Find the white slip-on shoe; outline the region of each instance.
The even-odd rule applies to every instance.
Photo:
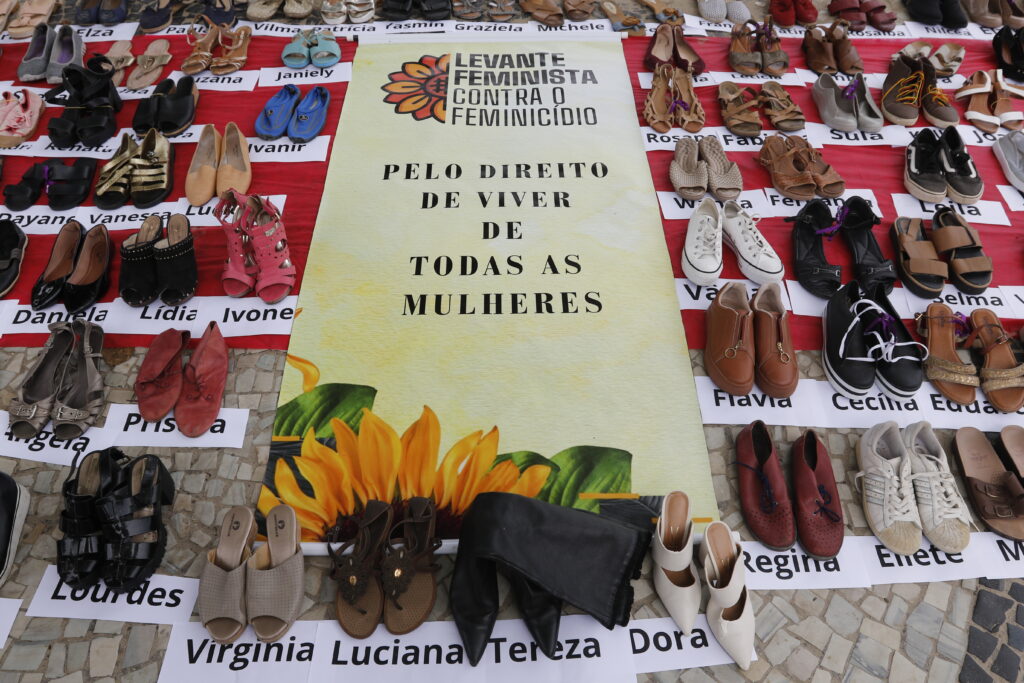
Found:
[[[699,550],[709,590],[709,601],[706,608],[706,616],[713,634],[720,645],[744,671],[749,668],[755,640],[755,617],[745,584],[745,570],[742,558],[742,548],[726,524],[719,520],[708,524]]]
[[[688,223],[681,264],[684,274],[690,281],[700,285],[709,286],[715,284],[722,271],[722,218],[717,204],[711,198],[705,198],[693,213]]]
[[[922,542],[921,521],[916,503],[912,481],[912,467],[910,458],[896,422],[890,421],[873,426],[858,441],[857,452],[859,471],[854,479],[861,480],[862,505],[869,526],[874,534],[888,549],[897,554],[910,555],[920,549]]]
[[[948,463],[948,457],[935,435],[929,422],[922,421],[907,426],[903,432],[903,439],[908,451],[912,472],[912,481],[923,532],[932,545],[947,553],[958,553],[963,551],[970,542],[971,519],[966,503],[960,494]]]
[[[651,553],[655,565],[653,569],[655,590],[672,618],[685,636],[689,635],[700,608],[701,596],[700,581],[693,553],[692,521],[689,516],[689,498],[683,491],[673,491],[664,497],[660,516],[652,542]]]
[[[758,284],[782,281],[784,273],[784,265],[775,251],[756,227],[756,223],[737,202],[730,200],[725,203],[721,211],[722,221],[723,242],[734,251],[740,269],[744,276]]]

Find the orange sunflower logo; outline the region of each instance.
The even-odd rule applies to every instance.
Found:
[[[389,74],[390,82],[381,88],[388,93],[383,102],[394,104],[396,114],[411,114],[416,121],[432,118],[444,123],[446,114],[445,106],[447,93],[449,54],[438,57],[426,55],[416,61],[403,63],[402,70]]]

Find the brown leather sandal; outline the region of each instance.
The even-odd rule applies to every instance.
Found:
[[[979,233],[960,215],[948,207],[940,206],[934,216],[930,237],[939,255],[948,255],[949,260],[950,280],[959,290],[969,294],[981,294],[991,285],[993,276],[993,261],[984,253]]]
[[[830,198],[839,198],[845,191],[845,181],[834,168],[823,159],[819,151],[811,146],[806,140],[800,137],[793,136],[788,138],[788,144],[797,150],[797,163],[798,169],[802,165],[811,175],[817,188],[817,193],[823,197]]]
[[[890,234],[898,256],[897,261],[902,281],[907,288],[916,295],[923,298],[932,298],[941,294],[948,275],[948,268],[946,263],[940,260],[934,245],[927,237],[922,219],[918,218],[898,217],[891,227]]]
[[[209,24],[206,33],[200,38],[194,24],[189,27],[186,38],[188,43],[191,47],[191,52],[184,60],[181,67],[182,73],[189,75],[195,75],[209,68],[213,59],[212,51],[219,42],[220,34],[220,28],[204,15],[200,16]],[[141,67],[141,58],[138,61]]]
[[[537,21],[548,26],[555,27],[563,26],[564,19],[562,8],[552,0],[519,0],[520,8],[532,18]]]
[[[351,637],[361,639],[371,636],[381,619],[384,607],[385,596],[380,574],[380,565],[383,547],[387,541],[393,514],[389,503],[371,499],[366,504],[355,538],[341,546],[336,550],[328,543],[328,552],[334,565],[330,576],[339,583],[335,601],[336,614],[340,626]],[[350,547],[352,553],[344,554]]]
[[[737,135],[748,137],[754,137],[760,134],[762,129],[761,120],[757,110],[758,101],[758,93],[751,88],[740,89],[736,84],[729,80],[718,85],[718,98],[721,116],[729,131]],[[745,93],[750,94],[750,99],[745,99]]]
[[[728,61],[730,66],[735,72],[745,75],[754,75],[760,72],[762,67],[762,54],[758,48],[757,30],[758,26],[755,22],[749,21],[744,23],[734,25],[731,32],[731,41],[729,47]],[[748,24],[753,25],[753,29],[749,28]]]
[[[591,17],[597,4],[596,0],[563,0],[563,4],[565,15],[572,21],[585,21]]]
[[[641,3],[651,9],[656,20],[660,23],[676,26],[683,26],[685,18],[681,10],[670,5],[662,0],[640,0]]]
[[[785,197],[800,201],[808,201],[814,198],[816,186],[814,178],[805,168],[797,164],[797,149],[788,143],[788,139],[780,135],[776,134],[768,137],[759,152],[759,162],[769,171],[773,185],[777,191]]]
[[[805,60],[810,69],[819,74],[834,74],[838,72],[838,68],[833,45],[830,41],[828,35],[823,27],[815,26],[806,30],[801,46],[805,56]]]
[[[674,123],[686,131],[693,133],[699,132],[704,126],[706,119],[706,115],[701,103],[694,90],[692,78],[689,72],[677,68],[672,71],[672,84],[673,98],[669,111],[674,117]]]
[[[427,497],[412,497],[408,502],[405,517],[392,528],[381,565],[381,577],[386,600],[383,613],[384,626],[393,634],[400,635],[411,632],[424,622],[433,608],[436,598],[436,582],[433,574],[439,567],[433,560],[433,554],[441,545],[441,541],[434,536],[436,513],[434,503]],[[402,530],[400,546],[393,545],[395,530]]]
[[[671,110],[672,96],[672,83],[673,67],[668,64],[661,64],[655,70],[652,82],[652,86],[645,101],[644,112],[644,117],[648,125],[658,133],[667,133],[672,127],[674,118]]]
[[[926,377],[943,396],[956,403],[963,405],[970,405],[975,401],[976,389],[980,384],[977,367],[972,363],[964,363],[957,352],[957,344],[966,339],[969,326],[968,319],[961,313],[954,314],[948,306],[942,303],[930,303],[924,314],[918,313],[915,318],[919,335],[926,340],[929,354],[924,364]]]
[[[836,65],[841,72],[851,76],[864,72],[864,64],[848,33],[849,25],[845,20],[836,20],[827,28],[826,33],[832,47]]]
[[[801,108],[793,101],[787,91],[777,81],[769,81],[762,86],[758,99],[767,117],[776,129],[785,132],[793,132],[804,128],[806,120]]]
[[[1024,363],[1018,364],[1009,339],[1000,321],[993,311],[984,308],[974,310],[971,314],[972,331],[965,342],[965,346],[980,348],[984,359],[980,372],[981,386],[989,403],[1000,412],[1014,413],[1024,407]]]
[[[963,475],[968,495],[977,516],[995,533],[1014,540],[1024,540],[1024,486],[1018,476],[1007,469],[984,433],[973,427],[965,427],[958,430],[953,440],[953,452]]]

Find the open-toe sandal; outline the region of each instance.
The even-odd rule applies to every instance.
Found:
[[[366,504],[354,539],[336,548],[328,544],[328,552],[333,563],[331,575],[338,585],[335,601],[336,616],[342,629],[352,638],[363,639],[372,635],[380,621],[384,610],[385,596],[380,575],[383,547],[387,542],[393,514],[390,503],[370,499]]]
[[[163,201],[173,190],[174,147],[157,129],[151,129],[144,138],[135,157],[131,160],[132,168],[130,180],[132,202],[138,208],[149,208]]]
[[[482,19],[487,5],[486,0],[453,0],[452,5],[452,13],[455,18],[465,21],[477,21]]]
[[[217,546],[207,552],[207,562],[201,573],[197,606],[201,622],[215,642],[223,644],[231,643],[238,639],[247,628],[246,604],[245,595],[246,562],[252,554],[252,545],[257,532],[256,522],[252,511],[245,506],[235,506],[228,511],[221,525]]]
[[[409,18],[412,14],[413,0],[383,0],[380,11],[381,17],[389,21],[403,21]]]
[[[55,403],[53,418],[53,432],[56,439],[68,442],[81,436],[96,422],[104,407],[103,378],[97,366],[103,347],[104,331],[100,326],[86,320],[75,320],[72,327],[79,339],[72,351],[71,362],[65,366],[61,382],[62,390]],[[71,314],[79,313],[83,303],[91,305],[94,293],[107,291],[108,271],[111,258],[110,241],[102,223],[89,231],[77,263],[65,286],[65,304]],[[102,273],[97,277],[94,272],[100,269]]]
[[[788,217],[784,220],[794,224],[791,234],[793,261],[795,265],[797,280],[809,293],[827,300],[838,291],[842,283],[840,266],[830,263],[826,258],[823,242],[825,235],[830,239],[841,229],[841,223],[834,220],[831,211],[826,203],[819,199],[813,199],[805,204],[794,217]]]
[[[3,189],[6,207],[13,211],[23,211],[36,202],[41,194],[46,180],[46,162],[34,164],[27,169],[18,183],[8,183]]]
[[[294,509],[283,504],[274,507],[266,514],[266,543],[258,548],[246,562],[245,592],[247,617],[255,632],[257,639],[262,642],[274,642],[281,639],[286,634],[300,614],[304,593],[304,559],[300,542],[300,528]]]
[[[509,22],[518,15],[515,0],[487,0],[486,5],[488,19],[493,22]],[[471,4],[475,0],[469,0]]]
[[[966,53],[965,48],[961,45],[953,43],[947,43],[942,45],[932,54],[927,59],[935,69],[936,76],[940,78],[949,78],[956,74],[963,62]]]
[[[718,99],[721,117],[729,131],[736,135],[747,137],[755,137],[761,133],[762,127],[757,108],[758,104],[758,94],[750,87],[742,89],[729,80],[718,85]]]
[[[656,20],[660,23],[674,25],[683,25],[685,18],[681,10],[668,4],[663,0],[640,0],[641,4],[647,6],[653,13]]]
[[[694,90],[692,77],[689,72],[675,67],[672,72],[672,88],[673,98],[670,108],[670,113],[674,119],[674,123],[684,130],[691,133],[699,132],[705,124],[706,115],[701,103]]]
[[[932,302],[923,313],[918,313],[915,317],[918,333],[927,342],[928,356],[924,363],[926,377],[941,394],[951,401],[963,405],[970,405],[975,401],[976,389],[980,384],[977,367],[972,363],[963,363],[957,351],[957,346],[966,339],[970,325],[964,314],[954,314],[946,304]]]
[[[759,103],[768,119],[776,129],[785,132],[792,132],[803,129],[806,121],[802,110],[791,98],[787,91],[777,81],[769,81],[762,86],[758,99]]]
[[[823,159],[819,151],[811,146],[803,137],[790,136],[787,143],[798,150],[798,164],[802,163],[806,169],[811,175],[817,187],[818,194],[827,198],[839,198],[845,191],[845,181],[833,167]]]
[[[126,87],[132,90],[141,90],[148,87],[159,80],[164,68],[172,59],[169,51],[170,43],[165,39],[158,39],[151,42],[146,48],[142,54],[135,58],[135,66],[125,82]],[[184,73],[197,73],[207,66],[192,71],[188,70],[195,65],[194,61],[190,61],[195,53],[195,46],[190,39],[189,45],[193,45],[193,52],[184,62],[182,68]],[[190,36],[194,35],[190,27]]]
[[[849,35],[849,27],[846,21],[838,20],[832,23],[826,31],[835,59],[835,64],[842,73],[852,76],[864,72],[864,64],[854,44]]]
[[[213,214],[220,224],[225,235],[228,257],[225,263],[221,278],[223,289],[227,295],[236,298],[245,296],[250,293],[255,285],[258,269],[250,248],[250,235],[244,228],[248,220],[248,206],[247,197],[232,190],[222,194]]]
[[[718,138],[710,135],[699,139],[698,148],[700,158],[706,162],[708,179],[708,188],[712,195],[720,201],[725,201],[738,198],[743,188],[743,177],[736,163],[728,159]]]
[[[874,226],[881,222],[867,201],[858,195],[847,199],[837,213],[836,220],[839,224],[843,239],[853,257],[854,267],[854,274],[861,288],[866,292],[872,292],[880,285],[886,294],[890,294],[897,277],[896,269],[892,261],[884,256],[873,231]]]
[[[693,137],[681,136],[676,143],[672,162],[670,164],[669,174],[670,180],[677,194],[684,199],[695,201],[701,199],[708,190],[708,168],[706,163],[699,160],[698,155],[698,143]]]
[[[296,269],[290,258],[287,235],[278,209],[265,197],[254,195],[249,197],[247,204],[249,213],[248,224],[245,229],[249,232],[251,250],[259,271],[255,286],[256,294],[268,304],[273,304],[282,300],[291,293],[295,283]]]
[[[951,208],[941,205],[935,213],[930,238],[939,254],[947,256],[949,263],[949,279],[959,290],[969,294],[981,294],[991,285],[993,274],[993,263],[983,250],[979,233],[961,216]]]
[[[246,18],[252,21],[268,21],[276,14],[283,4],[283,0],[250,0],[246,9]]]
[[[20,40],[31,37],[37,25],[42,24],[47,24],[57,4],[57,0],[25,0],[18,5],[13,18],[8,21],[6,29],[11,38]]]
[[[644,29],[642,20],[637,16],[623,12],[612,0],[604,0],[598,4],[611,23],[613,31],[625,31],[628,35],[635,36],[644,34]]]
[[[828,6],[828,11],[830,14],[848,22],[851,31],[863,31],[867,26],[868,18],[865,13],[861,10],[861,4],[860,0],[833,0]]]
[[[860,12],[865,15],[868,23],[874,28],[880,31],[888,33],[894,30],[897,18],[897,15],[887,10],[885,4],[879,0],[862,0],[860,4]]]
[[[785,197],[800,201],[808,201],[814,198],[816,187],[815,182],[810,173],[802,166],[797,165],[797,149],[787,143],[786,137],[776,134],[767,137],[759,153],[759,162],[769,171],[774,188]]]
[[[121,208],[130,198],[131,159],[138,153],[138,146],[131,134],[125,133],[122,137],[118,150],[112,158],[107,161],[99,175],[95,190],[94,199],[97,206],[102,209],[109,210]]]
[[[789,67],[790,62],[788,53],[782,48],[781,41],[774,29],[773,19],[769,18],[756,32],[757,41],[761,54],[761,71],[769,76],[781,77]]]
[[[833,45],[828,36],[824,27],[816,26],[806,30],[801,45],[804,54],[806,63],[810,69],[819,74],[834,74],[839,72]]]
[[[563,0],[564,14],[572,21],[585,21],[591,17],[597,4],[597,0]]]
[[[728,62],[733,71],[745,75],[757,75],[762,69],[762,54],[758,48],[757,32],[758,26],[756,22],[750,21],[740,24],[735,24],[732,29],[728,55]]]
[[[644,118],[648,125],[657,132],[666,133],[672,128],[674,116],[672,112],[672,103],[674,99],[672,92],[673,85],[672,78],[674,67],[669,64],[660,64],[655,70],[652,82],[652,86],[646,97],[644,107]]]
[[[246,64],[248,50],[252,35],[252,29],[247,26],[242,26],[233,31],[221,29],[219,41],[223,49],[223,54],[214,58],[210,64],[210,72],[216,75],[225,75],[236,72]]]
[[[889,230],[897,256],[897,263],[902,281],[907,288],[916,295],[923,298],[932,298],[942,293],[948,274],[948,267],[939,257],[934,245],[928,238],[925,232],[923,220],[919,218],[898,217]]]
[[[46,189],[49,207],[55,211],[64,211],[81,205],[89,195],[98,160],[84,157],[75,159],[70,167],[59,160],[54,165],[46,165],[47,170]]]
[[[45,344],[43,352],[37,357],[27,376],[8,405],[9,429],[16,439],[33,439],[49,421],[55,405],[65,367],[70,360],[75,341],[75,336],[71,323],[57,322],[49,325],[50,334]],[[71,242],[75,236],[62,230],[54,247],[55,251],[40,281],[49,273],[51,281],[61,287],[69,271],[51,273],[54,269],[53,258],[58,257],[57,266],[71,267],[67,263],[73,260],[77,253],[76,244]],[[38,282],[33,291],[33,299],[41,286]],[[43,282],[41,287],[46,287],[47,282]]]
[[[189,27],[186,37],[191,50],[182,63],[181,72],[187,75],[195,75],[209,68],[213,60],[213,51],[219,43],[221,29],[204,16],[203,17],[207,24],[206,32],[200,36],[194,24]],[[250,1],[248,8],[252,9],[255,3]],[[256,20],[267,20],[264,18]],[[152,82],[157,79],[154,77]]]
[[[970,317],[972,330],[965,343],[965,347],[978,349],[983,359],[979,373],[981,382],[981,388],[990,404],[997,410],[1006,413],[1015,413],[1024,407],[1024,363],[1018,363],[1011,344],[1011,339],[1003,327],[1001,322],[994,312],[988,309],[981,308],[973,310]]]
[[[973,427],[965,427],[957,430],[953,442],[953,452],[963,476],[965,487],[975,513],[987,527],[999,535],[1018,541],[1024,541],[1024,487],[1019,477],[1008,469],[984,433]]]
[[[383,612],[383,623],[392,634],[401,635],[412,631],[425,621],[433,608],[436,596],[436,582],[433,572],[439,568],[434,562],[433,554],[441,545],[441,541],[434,536],[436,513],[433,501],[424,497],[413,497],[408,500],[404,518],[394,525],[390,533],[381,564],[381,577],[385,600]],[[397,540],[395,531],[400,532]]]
[[[539,22],[548,26],[555,27],[562,26],[564,22],[564,17],[562,9],[560,5],[552,0],[520,0],[519,4],[522,11],[530,15],[531,18]]]
[[[450,18],[452,10],[450,0],[418,0],[418,4],[420,12],[424,19],[431,21],[442,21]]]
[[[955,99],[968,99],[967,106],[964,117],[983,132],[994,133],[1000,128],[1000,119],[992,113],[990,97],[993,90],[993,84],[991,76],[988,71],[981,70],[974,73],[966,83],[955,92]]]
[[[112,82],[115,87],[120,86],[124,79],[126,69],[135,62],[135,57],[131,51],[132,46],[131,41],[125,40],[120,40],[113,43],[105,55],[110,62],[114,71]]]

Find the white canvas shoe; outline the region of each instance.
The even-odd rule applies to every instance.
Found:
[[[922,540],[921,521],[916,503],[912,481],[912,466],[910,456],[902,439],[896,422],[890,421],[873,426],[861,438],[857,447],[859,471],[855,478],[861,481],[862,505],[869,527],[877,538],[891,551],[903,555],[911,555],[921,548]]]
[[[757,228],[756,223],[737,202],[730,200],[725,203],[721,211],[722,221],[723,242],[734,251],[740,269],[744,276],[756,283],[761,284],[782,280],[784,273],[784,265],[775,251]]]
[[[742,558],[742,548],[726,524],[716,520],[707,526],[700,549],[700,553],[709,589],[710,598],[706,608],[706,616],[713,634],[718,642],[744,671],[749,668],[755,640],[755,617],[745,584],[745,570]]]
[[[929,422],[923,421],[906,426],[903,433],[903,439],[908,451],[912,470],[912,481],[923,532],[932,545],[947,553],[960,553],[969,545],[971,519],[949,467],[947,455],[936,437]]]
[[[713,285],[721,274],[723,265],[722,260],[722,218],[717,204],[711,198],[705,198],[694,212],[689,221],[685,239],[681,264],[684,274],[690,281],[703,286]]]
[[[689,635],[700,608],[701,596],[701,586],[693,551],[692,521],[689,516],[689,498],[683,491],[673,491],[664,497],[660,516],[652,542],[651,553],[655,566],[653,570],[655,590],[672,618],[685,636]]]

